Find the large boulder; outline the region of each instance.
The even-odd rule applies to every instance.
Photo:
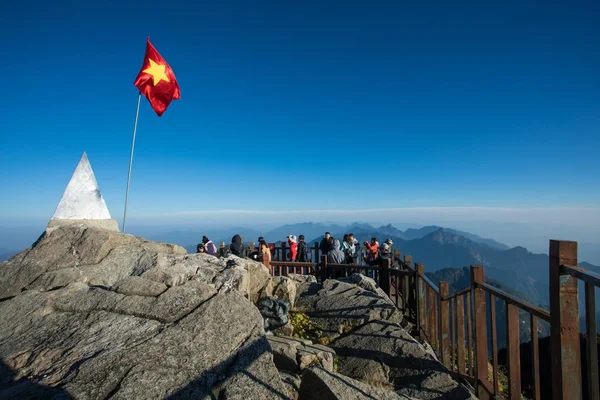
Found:
[[[332,339],[351,330],[363,325],[369,321],[384,320],[389,320],[400,323],[402,319],[401,313],[387,297],[383,297],[378,294],[351,283],[331,279],[325,281],[322,285],[315,283],[307,283],[302,286],[298,286],[299,290],[296,297],[296,309],[307,314],[311,319],[323,327],[323,335]]]
[[[128,235],[76,225],[51,228],[30,248],[0,265],[0,322],[0,398],[71,398],[94,399],[168,398],[273,399],[288,398],[287,390],[274,363],[271,348],[265,337],[262,317],[248,297],[257,296],[266,280],[260,264],[232,257],[221,259],[205,255],[188,255],[178,246],[151,242]]]
[[[448,370],[402,327],[408,326],[401,314],[391,301],[371,279],[357,274],[341,280],[327,280],[322,285],[314,283],[299,285],[296,300],[296,308],[305,313],[315,322],[321,325],[329,346],[336,351],[338,363],[338,372],[372,386],[394,390],[399,394],[421,399],[453,399],[460,400],[472,398],[472,393],[452,376]]]
[[[474,398],[467,388],[453,378],[450,372],[404,329],[396,324],[381,320],[370,322],[335,340],[330,346],[335,350],[339,357],[339,372],[350,377],[378,386],[388,386],[396,389],[397,393],[420,399],[432,399],[461,400]]]
[[[218,258],[205,254],[187,254],[185,249],[175,245],[147,240],[113,231],[90,228],[82,224],[50,228],[29,248],[0,265],[0,300],[15,296],[25,289],[43,291],[55,290],[74,282],[109,288],[120,286],[122,291],[134,294],[128,286],[134,276],[146,279],[146,281],[137,280],[134,287],[141,292],[137,295],[153,294],[161,288],[179,286],[191,279],[214,285],[221,293],[235,289],[255,302],[270,279],[269,269],[254,261],[233,256]],[[148,280],[161,285],[152,285]]]

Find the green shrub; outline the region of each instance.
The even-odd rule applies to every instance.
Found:
[[[322,336],[323,330],[322,326],[317,323],[313,321],[304,313],[294,309],[290,311],[291,323],[293,327],[293,336],[303,339],[311,340],[315,343],[321,343]]]

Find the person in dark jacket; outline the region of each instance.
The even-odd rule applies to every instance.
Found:
[[[237,234],[232,237],[232,242],[230,245],[230,250],[231,254],[233,254],[239,257],[243,258],[247,256],[247,252],[246,248],[243,244],[243,238],[238,234]]]
[[[331,236],[329,232],[326,232],[323,238],[320,243],[319,247],[322,255],[327,255],[331,247],[329,240],[330,240]]]
[[[297,261],[300,262],[310,262],[311,260],[311,256],[310,249],[308,245],[305,241],[305,239],[304,235],[299,235],[298,240],[298,244]]]

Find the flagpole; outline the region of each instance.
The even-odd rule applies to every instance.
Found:
[[[124,211],[123,224],[123,233],[127,232],[126,231],[126,220],[128,200],[129,191],[133,157],[137,126],[140,106],[141,96],[141,91],[138,95],[138,99],[137,103],[135,120],[134,124],[131,151],[130,158],[128,176]]]

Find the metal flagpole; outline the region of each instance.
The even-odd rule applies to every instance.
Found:
[[[141,97],[141,91],[138,95],[138,99],[137,104],[135,120],[134,125],[132,142],[128,174],[127,185],[125,203],[124,211],[123,224],[123,233],[127,232],[126,231],[126,220],[128,200],[129,191],[133,157],[136,134],[139,112]]]

